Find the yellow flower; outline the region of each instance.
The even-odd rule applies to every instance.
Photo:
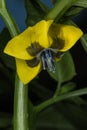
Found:
[[[4,50],[5,53],[14,57],[15,57],[16,60],[17,72],[21,81],[25,84],[31,81],[41,70],[42,69],[48,69],[51,71],[55,71],[55,65],[54,61],[57,57],[58,60],[62,54],[66,51],[70,49],[77,41],[82,35],[83,34],[81,30],[80,29],[73,26],[68,25],[58,24],[53,23],[53,20],[49,20],[47,21],[43,20],[31,27],[29,27],[22,33],[10,40]]]

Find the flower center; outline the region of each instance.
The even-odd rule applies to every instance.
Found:
[[[42,51],[40,56],[42,63],[43,68],[44,70],[47,69],[52,72],[55,72],[55,63],[52,53],[52,51],[48,49]]]
[[[57,51],[61,48],[59,47],[58,49],[57,43],[56,45],[57,41],[55,41],[55,45],[57,46],[53,46],[47,49],[40,46],[39,43],[35,42],[34,44],[32,43],[30,47],[26,48],[26,49],[29,54],[30,55],[34,57],[34,58],[30,60],[26,60],[26,62],[29,67],[33,67],[37,66],[40,62],[41,60],[42,64],[42,67],[44,70],[47,69],[52,72],[55,72],[55,59],[53,58],[58,58],[59,59],[63,54],[63,52]]]

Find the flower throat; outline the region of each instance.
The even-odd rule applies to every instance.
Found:
[[[44,70],[47,69],[52,72],[55,72],[55,63],[52,53],[52,51],[48,49],[43,51],[42,52],[40,56],[42,63],[43,68]]]

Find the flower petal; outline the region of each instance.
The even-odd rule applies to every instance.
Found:
[[[22,60],[16,58],[16,60],[17,72],[20,79],[24,84],[27,84],[29,82],[40,72],[41,68],[41,63],[39,63],[36,67],[32,67],[32,68],[27,65],[26,61]]]
[[[27,46],[28,47],[30,43],[30,37],[29,39],[30,35],[30,31],[31,27],[30,27],[22,33],[12,39],[8,42],[6,48],[5,46],[4,53],[5,53],[9,55],[13,56],[17,58],[28,60],[32,59],[33,57],[31,55],[30,56],[26,50]]]
[[[49,28],[51,25],[53,21],[51,20],[47,21],[43,20],[39,22],[38,23],[31,27],[29,27],[22,33],[15,37],[11,40],[10,40],[5,48],[4,52],[9,55],[13,56],[17,58],[26,60],[30,60],[34,57],[30,55],[29,54],[26,50],[26,47],[27,49],[30,45],[31,47],[31,44],[36,43],[36,42],[40,44],[42,47],[47,48],[50,46],[48,40],[48,34],[47,36]]]
[[[58,38],[63,40],[64,42],[64,47],[61,49],[59,50],[63,52],[63,51],[67,51],[68,50],[73,46],[74,46],[74,45],[79,39],[82,35],[84,33],[78,28],[73,26],[67,25],[58,25],[59,30],[58,37]]]
[[[40,44],[43,48],[49,48],[51,46],[48,39],[48,32],[50,27],[53,22],[53,20],[49,20],[47,21],[43,20],[41,21],[34,26],[33,27],[31,31],[31,43],[35,43],[36,42]]]
[[[63,52],[68,50],[78,41],[76,40],[80,40],[78,39],[82,36],[83,32],[78,28],[74,26],[69,25],[57,24],[53,24],[51,28],[49,29],[51,29],[49,33],[50,37],[50,39],[54,38],[53,41],[54,43],[54,39],[57,38],[60,40],[56,43],[59,44],[59,48],[61,48],[59,50]]]

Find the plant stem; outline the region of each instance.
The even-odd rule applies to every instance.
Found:
[[[68,9],[78,0],[57,0],[57,1],[54,6],[45,18],[47,20],[52,19],[52,20],[56,18],[56,16],[58,21]]]
[[[15,85],[15,89],[14,100],[14,130],[28,130],[28,89],[27,85],[25,86],[20,80],[17,75],[16,73]],[[5,0],[0,0],[0,14],[4,20],[12,37],[13,37],[19,34],[19,30],[14,20],[8,10],[6,6]]]
[[[28,86],[26,85],[25,87],[23,84],[19,79],[17,75],[16,78],[15,89],[14,104],[14,130],[28,130]]]
[[[53,98],[53,97],[49,99],[41,104],[35,107],[35,109],[37,113],[40,112],[51,105],[57,102],[64,100],[68,98],[79,96],[87,94],[87,88],[82,88],[84,89],[81,89],[71,92],[61,95],[57,96]]]
[[[6,4],[5,0],[0,0],[0,14],[2,17],[5,23],[6,24],[11,35],[13,37],[19,34],[19,30],[13,18],[8,10],[6,6]]]
[[[35,126],[36,120],[36,113],[40,112],[41,111],[47,107],[51,105],[56,102],[66,99],[70,97],[76,96],[84,94],[87,94],[87,88],[85,89],[83,89],[66,94],[58,96],[56,96],[46,101],[38,106],[34,107],[32,105],[29,100],[29,114],[28,111],[28,88],[27,84],[26,87],[19,79],[17,75],[16,74],[15,85],[14,104],[14,130],[35,130],[36,128],[36,124]],[[12,37],[13,37],[17,35],[18,35],[19,31],[19,30],[14,21],[11,15],[7,9],[6,5],[5,0],[0,0],[0,14],[4,20],[7,26]],[[78,0],[58,0],[58,1],[53,8],[48,14],[45,18],[47,20],[51,19],[55,19],[56,17],[59,18],[65,13],[68,8],[69,10],[69,6],[70,8],[72,4]],[[28,125],[28,117],[29,119],[29,128]]]
[[[59,94],[61,90],[60,91],[61,87],[61,82],[58,82],[58,84],[55,92],[53,97],[59,96],[57,95]]]

